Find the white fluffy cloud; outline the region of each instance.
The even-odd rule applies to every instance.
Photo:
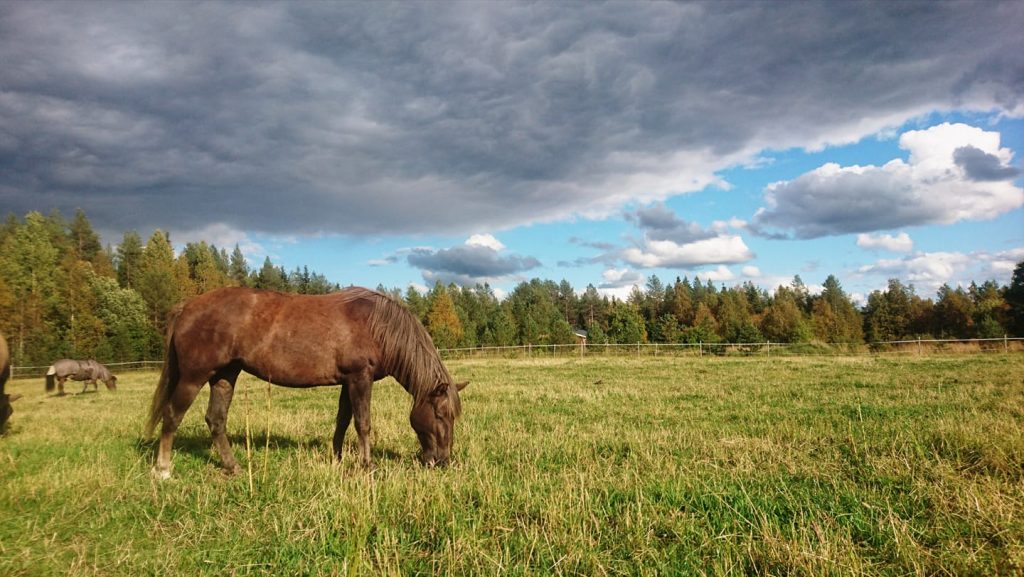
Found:
[[[970,253],[948,252],[919,252],[896,259],[882,259],[872,264],[860,267],[857,271],[858,275],[877,277],[880,282],[892,277],[911,282],[921,289],[920,294],[926,297],[928,292],[936,290],[945,283],[954,286],[975,281],[980,282],[984,280],[993,279],[1002,284],[1010,283],[1012,272],[1017,263],[1024,259],[1024,246],[994,253],[983,251]]]
[[[686,269],[709,265],[739,264],[753,259],[754,255],[740,236],[730,233],[729,229],[731,225],[742,226],[746,224],[741,221],[717,222],[710,228],[706,229],[695,223],[684,220],[662,203],[657,203],[652,206],[638,209],[625,215],[626,219],[634,223],[643,233],[642,239],[634,242],[632,246],[621,249],[614,253],[615,257],[633,266],[643,268],[677,268]]]
[[[621,256],[623,260],[635,266],[646,268],[689,268],[713,264],[736,264],[746,262],[755,257],[739,235],[723,235],[712,238],[700,240],[684,244],[680,244],[670,240],[658,240],[646,239],[638,246],[622,249]]]
[[[473,234],[463,243],[468,246],[478,246],[488,248],[494,251],[502,251],[507,247],[491,234]]]
[[[866,234],[858,234],[856,242],[857,246],[869,250],[884,250],[892,252],[910,252],[913,248],[913,241],[907,233],[902,232],[895,236],[887,234],[878,235]]]
[[[979,220],[990,219],[1024,205],[1024,190],[1011,182],[1017,171],[1010,165],[1014,152],[1000,146],[1000,134],[963,124],[945,123],[923,130],[905,132],[900,138],[900,147],[909,152],[909,160],[895,159],[881,166],[844,166],[828,163],[793,180],[774,183],[765,189],[765,207],[758,210],[750,229],[768,235],[793,235],[801,239],[851,233],[862,233],[924,224],[947,224],[963,220]]]

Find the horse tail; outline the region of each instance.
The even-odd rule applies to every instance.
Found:
[[[46,392],[50,392],[54,391],[56,387],[55,378],[56,374],[56,370],[55,366],[51,365],[48,370],[46,374],[45,381],[46,383],[45,388]]]
[[[145,429],[146,438],[152,437],[154,431],[157,424],[162,418],[165,407],[169,402],[178,382],[178,357],[174,343],[174,324],[181,311],[181,306],[177,306],[171,312],[168,320],[166,340],[166,352],[165,359],[157,386],[153,396]]]

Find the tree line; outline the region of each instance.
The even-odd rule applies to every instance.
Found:
[[[338,290],[339,286],[305,267],[288,272],[272,263],[268,257],[260,268],[251,268],[238,246],[230,253],[204,241],[189,243],[176,255],[167,232],[156,230],[144,243],[136,231],[125,232],[117,249],[102,245],[85,214],[79,209],[69,222],[57,210],[47,215],[32,211],[23,218],[9,214],[0,228],[0,330],[7,336],[15,365],[46,365],[60,358],[94,358],[106,361],[128,361],[162,358],[166,318],[175,305],[193,296],[222,286],[246,286],[309,294],[321,294]]]
[[[667,284],[654,275],[623,300],[602,295],[592,284],[578,292],[569,282],[535,279],[521,283],[503,300],[486,283],[470,287],[437,284],[424,295],[417,290],[376,287],[404,303],[424,323],[439,348],[575,343],[577,331],[586,331],[589,343],[818,343],[855,346],[882,341],[918,338],[989,338],[1024,335],[1024,262],[1018,264],[1008,287],[989,280],[966,288],[943,286],[934,297],[918,295],[914,287],[893,278],[884,290],[873,291],[862,308],[854,303],[833,274],[825,280],[822,291],[814,295],[798,276],[771,293],[749,282],[729,288],[686,276]],[[9,339],[15,365],[45,365],[60,357],[95,358],[110,362],[161,358],[168,314],[180,301],[222,286],[245,286],[305,294],[325,294],[341,288],[306,267],[289,272],[266,259],[260,268],[252,268],[237,245],[230,253],[204,241],[189,243],[176,255],[168,234],[158,229],[144,242],[135,231],[126,232],[116,248],[104,247],[81,209],[69,221],[56,211],[46,215],[34,211],[21,218],[10,214],[0,228],[0,329]]]

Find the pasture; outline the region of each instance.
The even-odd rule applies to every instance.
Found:
[[[349,430],[343,463],[333,464],[329,455],[339,388],[294,390],[272,387],[249,376],[241,377],[227,425],[243,473],[223,476],[204,419],[208,386],[187,415],[175,440],[173,479],[159,483],[150,476],[156,447],[140,435],[157,373],[119,374],[118,390],[57,397],[43,393],[43,379],[15,379],[7,392],[23,394],[0,448],[0,575],[669,575],[992,575],[1024,572],[1024,354],[966,356],[789,358],[641,358],[472,359],[447,362],[455,379],[472,381],[463,394],[464,414],[456,428],[452,467],[425,470],[414,458],[419,447],[408,420],[411,397],[389,378],[373,388],[373,458],[377,467],[369,473],[357,465],[355,431]]]

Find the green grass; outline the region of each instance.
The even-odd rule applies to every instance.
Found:
[[[1012,354],[913,358],[614,358],[450,361],[456,379],[470,379],[455,439],[455,465],[441,470],[424,470],[414,459],[418,446],[408,422],[409,396],[390,379],[375,386],[373,408],[375,472],[364,472],[355,462],[355,434],[349,430],[345,460],[338,466],[329,457],[338,388],[294,391],[274,386],[268,403],[266,385],[248,376],[238,386],[228,428],[244,471],[233,479],[221,475],[204,420],[205,391],[187,415],[175,443],[173,480],[158,483],[149,476],[155,445],[139,436],[156,374],[122,374],[118,391],[59,397],[44,394],[42,379],[13,381],[8,392],[23,393],[0,449],[0,575],[368,575],[452,574],[515,575],[991,575],[1024,573],[1024,356]],[[245,450],[247,413],[252,457]]]

